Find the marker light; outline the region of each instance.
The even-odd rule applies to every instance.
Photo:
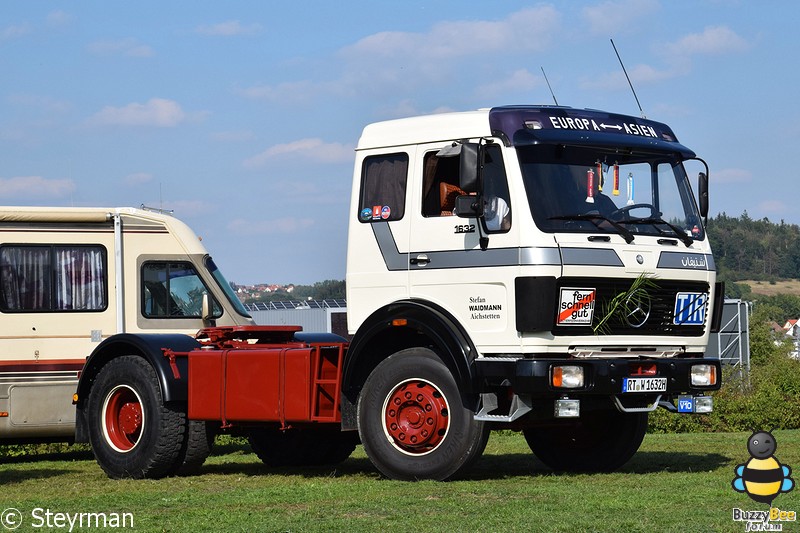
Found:
[[[716,369],[715,365],[703,364],[699,364],[691,367],[691,386],[707,387],[716,385],[717,382]]]
[[[555,401],[554,417],[559,418],[576,418],[580,416],[580,401],[577,399],[562,398]]]
[[[712,397],[708,396],[703,396],[699,397],[696,397],[694,401],[694,413],[711,413],[713,409],[713,402]]]
[[[582,366],[574,365],[565,365],[561,366],[552,366],[551,383],[553,387],[558,388],[569,388],[567,389],[582,388],[584,385],[584,370]]]

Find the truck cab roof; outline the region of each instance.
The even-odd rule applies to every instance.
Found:
[[[369,125],[364,129],[356,150],[362,150],[425,143],[445,142],[462,138],[499,137],[508,146],[539,144],[568,144],[604,146],[678,153],[684,158],[695,157],[694,152],[679,143],[671,128],[665,124],[643,118],[589,109],[579,109],[563,106],[527,105],[517,105],[483,109],[466,112],[445,113],[386,121]]]

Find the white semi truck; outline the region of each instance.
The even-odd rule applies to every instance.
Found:
[[[348,322],[353,338],[349,344],[330,335],[303,334],[296,328],[216,325],[192,336],[128,333],[104,339],[87,360],[77,390],[77,441],[90,441],[100,466],[112,477],[159,477],[203,460],[208,434],[222,430],[248,435],[255,451],[267,464],[316,464],[344,460],[360,439],[370,460],[386,476],[397,479],[447,479],[462,474],[482,453],[491,428],[521,429],[534,454],[555,470],[614,470],[637,451],[646,430],[648,413],[660,406],[683,414],[712,411],[710,392],[720,387],[720,362],[704,355],[710,331],[714,330],[723,298],[704,226],[708,208],[708,171],[701,172],[694,192],[683,163],[696,158],[665,124],[641,118],[558,106],[513,106],[389,121],[366,126],[357,147],[349,221],[347,264]]]

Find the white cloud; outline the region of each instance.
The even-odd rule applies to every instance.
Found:
[[[195,32],[202,35],[211,36],[225,36],[252,35],[261,32],[262,26],[256,23],[255,24],[243,25],[237,20],[231,20],[226,22],[210,25],[202,25],[195,28]]]
[[[320,95],[364,99],[372,95],[379,96],[383,102],[404,101],[397,106],[410,109],[414,107],[407,95],[415,91],[441,87],[452,83],[456,77],[468,79],[463,82],[475,87],[483,80],[495,75],[496,55],[540,53],[548,49],[561,30],[560,13],[549,4],[519,10],[499,20],[461,20],[440,22],[422,32],[389,31],[372,34],[340,49],[335,58],[342,62],[336,69],[342,74],[336,79],[253,85],[238,91],[243,97],[280,103],[313,101]],[[406,116],[410,113],[400,110],[388,116]],[[486,93],[499,89],[488,86],[481,89]],[[530,77],[524,82],[530,85]]]
[[[526,69],[518,69],[509,76],[504,79],[499,79],[490,83],[485,84],[477,88],[475,92],[477,96],[483,99],[494,99],[499,97],[503,97],[508,94],[529,93],[543,82],[540,78],[530,72]]]
[[[287,82],[274,85],[266,85],[260,84],[245,88],[237,92],[247,98],[255,100],[263,100],[282,103],[291,102],[308,101],[316,94],[324,92],[324,85],[311,83],[310,81],[299,81],[295,82]]]
[[[434,25],[426,32],[387,31],[370,35],[340,50],[338,55],[344,62],[341,78],[327,85],[326,89],[331,93],[362,98],[372,94],[385,99],[400,91],[404,93],[452,84],[456,77],[470,79],[464,83],[474,84],[481,76],[478,69],[492,69],[496,55],[518,54],[529,55],[543,52],[549,48],[560,29],[560,15],[552,5],[542,5],[517,11],[500,20],[493,21],[477,20],[445,21]]]
[[[342,50],[343,56],[356,60],[365,59],[378,60],[389,57],[402,58],[408,63],[422,61],[429,63],[451,58],[506,51],[512,48],[516,53],[541,51],[549,45],[552,37],[558,29],[559,15],[554,7],[546,5],[520,10],[499,21],[447,21],[436,24],[426,33],[390,31],[373,34]]]
[[[70,179],[46,179],[40,176],[18,176],[20,177],[0,178],[0,197],[4,198],[21,197],[60,197],[72,193],[76,188],[75,183]]]
[[[240,130],[238,131],[223,131],[212,133],[210,136],[212,140],[222,142],[241,142],[251,140],[255,138],[254,132],[249,130]]]
[[[13,94],[8,97],[8,101],[14,104],[32,107],[44,112],[51,113],[63,113],[72,109],[72,105],[69,101],[58,100],[49,96],[42,96],[30,94]]]
[[[67,26],[73,21],[74,17],[66,12],[60,10],[56,10],[49,13],[46,18],[46,22],[47,26],[52,28],[59,27]]]
[[[167,200],[163,202],[164,209],[173,210],[177,218],[185,219],[212,213],[218,211],[218,206],[212,202],[208,202],[203,200]],[[150,204],[153,205],[159,205],[161,202]]]
[[[229,231],[238,235],[244,235],[248,236],[259,235],[286,234],[297,233],[315,224],[313,219],[305,218],[296,218],[286,217],[277,219],[269,220],[254,221],[238,218],[231,221],[226,227]]]
[[[710,173],[710,179],[713,183],[717,183],[721,184],[726,183],[744,183],[752,181],[752,173],[748,170],[736,168],[729,168],[727,169],[721,169]]]
[[[153,175],[149,173],[140,172],[138,173],[133,173],[128,175],[123,178],[124,183],[129,186],[135,186],[143,184],[148,182],[153,179]]]
[[[705,28],[703,32],[686,35],[674,43],[667,45],[665,50],[668,55],[684,56],[701,55],[716,55],[743,51],[749,48],[749,43],[726,26],[714,26]]]
[[[4,28],[0,29],[0,41],[14,39],[30,33],[31,29],[29,25],[20,25],[18,26],[8,26]]]
[[[687,74],[687,65],[676,65],[670,68],[664,69],[659,69],[647,64],[637,64],[630,68],[626,68],[634,86],[659,82]],[[604,76],[595,76],[583,79],[580,84],[582,89],[592,89],[611,90],[628,89],[629,85],[624,73],[621,69],[608,71]]]
[[[273,145],[262,152],[244,161],[244,166],[250,168],[262,166],[272,159],[279,157],[297,157],[317,162],[336,163],[352,161],[354,147],[350,145],[345,145],[338,143],[326,143],[318,138],[307,138],[288,143]]]
[[[108,56],[119,55],[131,57],[150,57],[154,55],[153,49],[149,45],[140,44],[135,38],[125,38],[127,39],[97,41],[89,44],[87,48],[90,53],[101,56]]]
[[[758,203],[758,209],[761,211],[772,214],[778,214],[785,213],[789,212],[788,207],[785,202],[778,200],[766,200]]]
[[[87,120],[90,125],[152,126],[159,127],[175,127],[187,118],[186,114],[178,103],[172,100],[157,98],[153,98],[145,103],[131,103],[122,107],[107,106]]]
[[[610,38],[621,31],[639,27],[637,21],[650,15],[660,9],[660,3],[656,0],[609,0],[590,7],[585,7],[582,11],[582,16],[585,20],[590,32],[595,35],[602,35]]]

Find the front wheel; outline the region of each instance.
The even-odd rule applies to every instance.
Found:
[[[483,452],[489,435],[488,428],[484,423],[474,419],[473,413],[462,405],[459,389],[449,370],[430,349],[412,348],[395,353],[377,366],[366,381],[358,400],[358,428],[366,453],[375,466],[387,477],[402,480],[432,479],[443,480],[455,477],[464,472]]]
[[[636,452],[641,444],[647,429],[647,413],[620,413],[613,408],[581,414],[580,420],[557,427],[528,428],[523,431],[526,440],[533,453],[546,465],[555,471],[578,472],[609,472],[617,469],[627,462]]]
[[[170,473],[179,462],[186,435],[186,422],[184,412],[165,406],[154,369],[139,356],[122,356],[110,361],[99,372],[88,397],[87,410],[90,442],[98,463],[110,478],[160,478]]]

